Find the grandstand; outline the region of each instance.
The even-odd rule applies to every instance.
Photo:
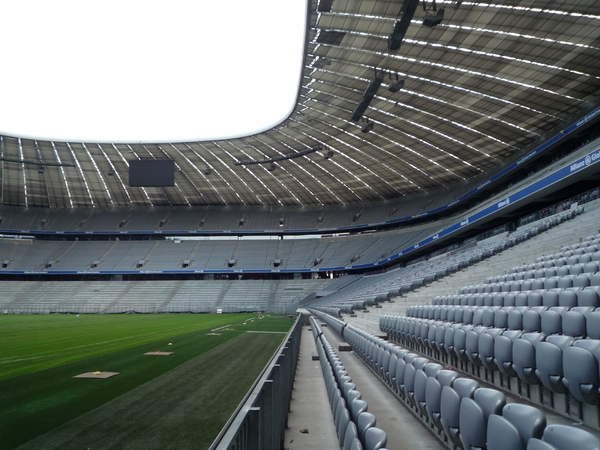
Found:
[[[294,111],[280,124],[258,135],[207,142],[139,143],[73,143],[0,135],[2,174],[0,217],[0,313],[5,314],[120,314],[299,313],[301,318],[211,448],[253,448],[258,439],[273,439],[265,448],[341,448],[345,450],[422,448],[475,449],[600,449],[600,133],[600,61],[598,54],[600,10],[595,2],[434,2],[410,0],[381,2],[324,0],[309,2],[303,70]],[[171,159],[175,166],[173,186],[128,186],[128,160]],[[249,431],[271,413],[264,408],[269,401],[280,411],[294,410],[279,426],[261,424],[261,438]],[[271,402],[273,380],[280,382],[285,402]],[[323,433],[297,433],[313,426]],[[428,23],[444,11],[436,27]],[[287,408],[295,373],[294,397]]]

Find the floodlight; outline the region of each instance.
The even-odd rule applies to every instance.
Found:
[[[364,127],[361,130],[362,133],[368,133],[373,130],[374,124],[373,122],[368,119],[366,119],[366,123]]]
[[[436,11],[438,12],[434,15],[433,15],[428,12],[427,12],[423,21],[423,26],[432,27],[434,27],[441,23],[444,17],[444,12],[445,12],[443,8],[440,9]]]
[[[398,74],[396,74],[396,82],[392,81],[391,74],[390,75],[390,83],[388,87],[389,92],[395,93],[401,90],[404,86],[405,80],[401,80],[398,78]]]

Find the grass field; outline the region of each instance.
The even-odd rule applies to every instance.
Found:
[[[280,343],[292,323],[288,317],[267,317],[261,319],[249,314],[221,315],[100,315],[0,316],[0,449],[11,449],[30,441],[22,448],[90,448],[97,449],[120,448],[207,448]],[[95,370],[121,372],[118,376],[106,380],[72,379],[74,375]],[[146,351],[174,351],[167,357],[143,356]]]

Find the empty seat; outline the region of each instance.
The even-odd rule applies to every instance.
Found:
[[[600,310],[590,311],[586,316],[586,331],[588,338],[593,339],[600,339]]]
[[[461,401],[460,414],[460,435],[464,448],[470,450],[481,449],[486,447],[487,437],[487,429],[488,419],[491,414],[500,414],[506,403],[506,399],[503,393],[494,389],[480,388],[474,392],[473,399],[464,397]]]
[[[454,382],[452,387],[443,386],[440,405],[441,417],[441,422],[446,436],[452,443],[458,447],[462,447],[462,442],[460,438],[460,407],[462,398],[472,398],[475,390],[479,388],[479,384],[474,380],[463,378],[457,378]]]
[[[488,420],[488,450],[522,450],[526,449],[527,443],[531,438],[541,438],[546,424],[546,416],[538,409],[528,405],[517,403],[511,403],[504,406],[502,412],[502,416],[496,415],[491,415]]]
[[[372,414],[368,412],[363,412],[358,416],[357,425],[358,436],[361,442],[365,442],[365,434],[368,429],[376,426],[376,417]]]
[[[568,307],[574,307],[578,305],[578,301],[577,296],[575,292],[571,290],[563,290],[558,293],[559,306]]]
[[[417,369],[415,376],[414,389],[414,401],[419,413],[428,418],[428,414],[426,408],[426,387],[428,378],[434,378],[439,371],[443,369],[442,364],[432,363],[428,363],[421,369]]]
[[[352,421],[356,423],[360,414],[367,411],[368,407],[368,403],[363,400],[358,399],[353,401],[350,405],[351,411],[350,410],[351,414]]]
[[[598,370],[600,358],[600,340],[595,340],[581,339],[575,341],[572,346],[565,348],[563,354],[563,365],[564,377],[563,382],[573,396],[580,401],[595,404],[597,403],[599,391],[600,382]]]
[[[536,376],[546,388],[553,392],[562,393],[569,392],[563,382],[564,375],[563,366],[563,352],[565,348],[570,346],[574,341],[573,337],[561,335],[547,336],[545,341],[537,343],[535,351],[536,365]]]
[[[346,431],[343,442],[343,445],[342,449],[345,450],[350,450],[352,447],[353,443],[358,437],[357,427],[356,426],[354,422],[350,421],[346,429]]]
[[[423,369],[429,361],[427,358],[420,357],[415,359],[412,364],[408,364],[405,370],[404,389],[404,394],[408,401],[416,407],[416,402],[414,397],[415,381],[416,374],[417,370]]]
[[[361,442],[358,438],[354,438],[353,440],[352,438],[350,449],[348,450],[363,450],[363,448]],[[345,450],[345,447],[344,448]]]
[[[512,368],[520,379],[530,384],[541,384],[535,372],[536,366],[536,346],[539,342],[543,341],[545,337],[544,333],[538,332],[526,332],[513,342],[513,355]]]
[[[523,450],[527,449],[523,445],[522,439],[516,427],[510,422],[498,415],[494,415],[489,416],[486,436],[487,442],[487,450]]]
[[[586,274],[583,273],[576,275],[572,278],[572,281],[573,287],[579,287],[583,288],[591,285],[590,277]]]
[[[542,296],[542,305],[546,307],[550,307],[559,306],[559,294],[557,291],[551,290],[549,291],[545,291],[541,294]]]
[[[347,409],[344,407],[340,414],[337,425],[336,424],[337,429],[338,437],[341,447],[344,445],[344,441],[346,434],[347,428],[350,422],[351,422],[350,415]]]
[[[526,306],[530,307],[543,306],[543,300],[542,295],[538,292],[531,292],[527,294],[527,304]],[[522,306],[517,304],[516,306]]]
[[[518,339],[523,334],[523,330],[513,330],[509,329],[494,339],[494,362],[500,372],[509,377],[516,377],[517,375],[513,367],[513,347],[514,341]],[[509,315],[509,321],[510,319],[510,313]]]
[[[386,446],[387,442],[387,437],[386,433],[382,430],[376,427],[372,427],[367,429],[365,435],[365,450],[377,450],[382,449]]]
[[[596,450],[600,448],[600,440],[593,434],[581,428],[565,425],[555,424],[547,426],[543,434],[543,438],[542,442],[549,444],[558,450]],[[536,447],[536,439],[529,440],[534,445],[530,448],[545,448],[547,447]],[[529,443],[527,449],[530,449]]]
[[[591,287],[588,289],[584,289],[576,291],[577,302],[577,306],[591,307],[595,308],[600,306],[600,300],[598,295],[598,291]]]
[[[585,338],[587,334],[586,320],[586,316],[594,310],[590,307],[581,307],[577,306],[564,313],[562,322],[563,334],[577,338]]]
[[[426,383],[426,409],[430,422],[441,432],[443,428],[441,421],[441,397],[443,386],[450,386],[450,388],[457,377],[458,379],[458,373],[454,371],[443,369],[438,372],[435,377],[428,377]]]

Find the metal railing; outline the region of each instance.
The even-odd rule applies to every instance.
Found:
[[[294,378],[298,359],[303,318],[300,313],[277,351],[210,447],[209,450],[278,450],[283,449],[285,434]]]

